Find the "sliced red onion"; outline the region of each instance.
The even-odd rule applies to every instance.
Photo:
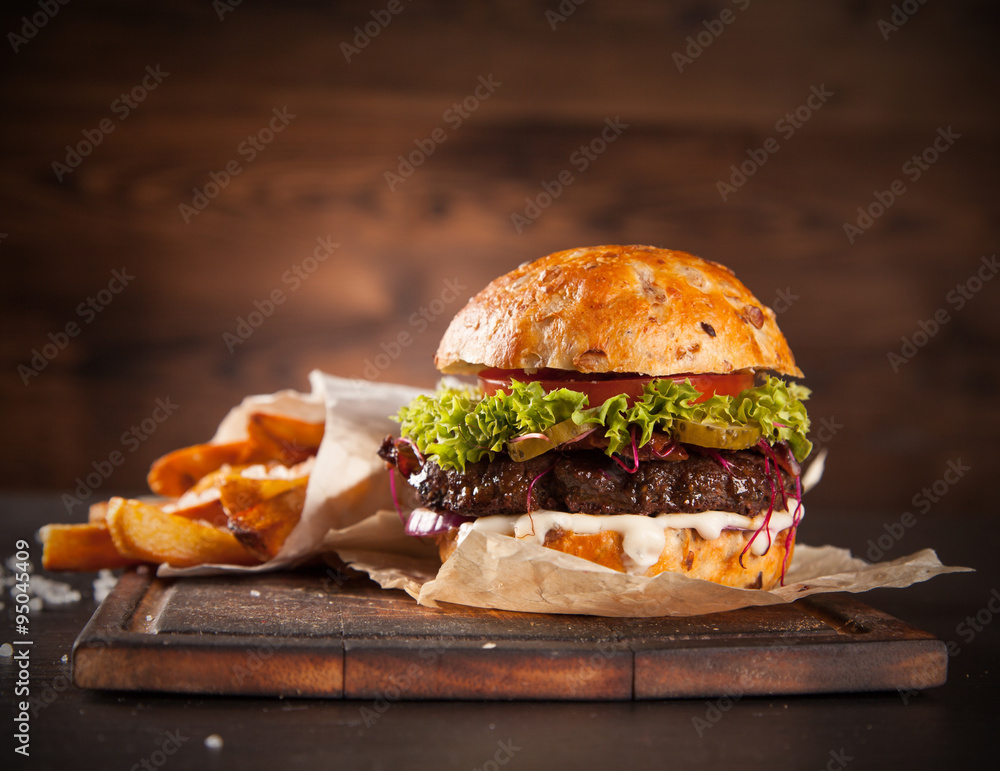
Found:
[[[528,433],[514,437],[509,440],[510,443],[515,443],[523,441],[527,439],[532,438],[550,441],[548,436],[546,434],[537,432],[535,433]]]
[[[765,457],[765,470],[768,475],[769,483],[773,485],[768,467],[768,457],[774,464],[774,474],[778,482],[778,488],[781,494],[782,502],[786,511],[789,510],[787,497],[784,490],[784,484],[780,473],[781,463],[773,450],[766,440],[762,439],[757,443]]]
[[[743,560],[746,553],[751,547],[754,541],[761,531],[767,529],[768,537],[768,551],[771,546],[771,534],[768,528],[773,511],[776,494],[774,483],[770,467],[770,462],[765,454],[765,474],[768,481],[771,493],[768,510],[764,522],[761,527],[756,530],[740,554],[739,561],[740,566],[745,568]]]
[[[425,459],[415,443],[411,440],[405,437],[401,437],[396,440],[397,444],[405,444],[410,447],[420,463],[423,464]]]
[[[652,455],[661,459],[664,459],[668,457],[681,445],[676,441],[671,441],[665,445],[663,451],[657,451],[654,445],[654,442],[650,442],[650,451]]]
[[[424,458],[413,441],[403,437],[393,440],[393,445],[396,452],[396,459],[395,464],[397,468],[403,475],[407,479],[424,466]]]
[[[631,442],[634,464],[633,468],[630,468],[622,461],[618,457],[613,455],[612,458],[622,469],[631,474],[637,473],[639,466],[638,450],[634,430],[630,430]]]
[[[715,460],[726,472],[731,474],[733,470],[732,464],[730,464],[716,449],[702,447],[695,445],[690,445],[693,447],[699,452]]]
[[[457,527],[466,522],[472,522],[473,518],[464,516],[450,512],[439,513],[425,508],[418,508],[411,513],[405,525],[406,534],[412,536],[429,536],[445,532],[453,527]]]
[[[780,585],[784,586],[785,575],[787,570],[790,547],[796,534],[799,525],[801,521],[802,493],[803,495],[800,477],[796,477],[796,506],[791,527],[788,530],[785,542],[785,553],[783,559],[780,581]]]
[[[790,447],[786,441],[780,441],[774,445],[772,449],[778,462],[780,462],[784,469],[794,476],[799,477],[802,472],[801,465],[795,457]]]

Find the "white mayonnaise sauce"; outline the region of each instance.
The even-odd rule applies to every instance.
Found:
[[[515,515],[497,515],[477,518],[474,522],[461,524],[458,536],[459,544],[473,529],[481,532],[502,534],[543,545],[548,532],[556,528],[581,534],[594,534],[605,531],[621,532],[623,536],[623,547],[629,572],[642,573],[658,561],[665,547],[667,529],[694,529],[706,540],[719,538],[724,530],[731,529],[753,532],[763,528],[767,513],[751,518],[731,512],[709,511],[693,513],[662,514],[655,517],[629,514],[609,515],[593,515],[545,510],[538,510],[529,514]],[[765,530],[761,531],[753,541],[751,552],[759,556],[764,554],[778,533],[792,526],[796,502],[789,499],[791,512],[783,510],[773,512]],[[804,515],[804,505],[797,510],[800,516]]]

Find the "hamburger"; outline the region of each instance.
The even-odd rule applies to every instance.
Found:
[[[472,529],[525,540],[619,571],[652,577],[668,570],[738,588],[770,589],[784,580],[803,513],[800,465],[811,451],[805,402],[810,391],[790,379],[802,376],[771,309],[761,304],[727,267],[686,253],[648,246],[607,245],[561,251],[523,265],[494,281],[470,300],[449,324],[434,359],[442,374],[475,377],[475,384],[444,380],[434,396],[420,396],[399,410],[400,436],[387,436],[378,452],[388,465],[395,495],[397,474],[408,482],[417,504],[404,518],[409,535],[436,537],[443,560],[448,558]]]

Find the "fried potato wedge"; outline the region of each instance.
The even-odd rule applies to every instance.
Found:
[[[55,570],[95,570],[152,562],[181,567],[209,563],[253,564],[274,556],[301,517],[309,470],[323,438],[324,424],[266,412],[253,412],[247,417],[247,439],[228,443],[208,443],[186,447],[164,455],[152,464],[147,480],[153,493],[173,500],[151,501],[116,498],[91,505],[87,524],[46,526],[41,532],[46,547],[42,558],[47,568]],[[258,467],[246,478],[241,473],[250,466]]]
[[[230,516],[236,512],[250,508],[295,488],[305,486],[308,480],[307,475],[297,478],[283,479],[248,477],[238,474],[231,474],[222,480],[220,487],[220,497],[223,506]]]
[[[122,554],[138,560],[168,564],[175,567],[185,567],[208,563],[224,563],[246,565],[258,563],[258,559],[246,550],[231,532],[205,523],[165,512],[153,505],[134,500],[115,497],[110,500],[107,515],[107,525],[116,548]]]
[[[204,477],[210,473],[219,470],[224,464],[235,465],[243,465],[255,463],[270,459],[270,454],[249,440],[221,444],[204,444],[183,448],[164,455],[153,463],[147,478],[151,491],[169,497],[178,497],[198,483]]]
[[[246,548],[265,561],[276,555],[287,537],[300,519],[304,503],[308,476],[295,479],[255,479],[234,475],[223,482],[221,489],[221,501],[228,515],[229,529]]]
[[[39,530],[43,545],[42,564],[46,570],[95,572],[104,569],[121,568],[139,564],[142,560],[124,556],[118,551],[107,527],[103,521],[77,524],[52,524],[44,526]]]
[[[250,441],[269,454],[274,459],[288,466],[294,465],[317,453],[323,437],[325,427],[323,423],[310,423],[287,416],[258,412],[249,415],[247,429]]]
[[[88,519],[89,523],[100,524],[104,524],[106,520],[106,514],[108,505],[108,501],[101,501],[90,504],[88,511]]]
[[[183,497],[213,489],[217,490],[221,487],[221,483],[230,476],[242,472],[248,465],[239,464],[237,465],[223,464],[220,468],[205,475],[200,480],[187,490]]]
[[[221,501],[219,491],[215,489],[206,491],[193,495],[187,493],[177,500],[160,505],[159,508],[166,513],[184,518],[189,520],[202,521],[215,527],[226,528],[228,524],[228,518]]]

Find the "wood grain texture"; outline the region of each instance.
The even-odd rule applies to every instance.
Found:
[[[620,619],[518,613],[452,606],[437,611],[422,607],[401,592],[383,590],[365,579],[332,580],[329,572],[164,580],[129,570],[73,646],[74,681],[79,687],[103,690],[145,690],[188,693],[279,695],[395,701],[413,699],[616,700],[921,689],[945,684],[948,658],[944,643],[852,598],[822,596],[790,605],[750,608],[692,618]]]
[[[170,449],[206,439],[225,411],[245,394],[305,386],[309,369],[426,386],[437,380],[430,361],[440,335],[466,297],[520,262],[562,248],[595,243],[653,243],[726,262],[762,301],[785,309],[777,317],[815,394],[810,411],[831,453],[827,481],[812,494],[815,512],[860,505],[902,513],[957,460],[971,468],[928,512],[956,514],[985,505],[1000,430],[997,283],[990,280],[960,309],[947,297],[997,251],[997,71],[991,60],[997,6],[986,2],[929,3],[885,40],[876,23],[891,13],[890,3],[802,3],[634,2],[585,4],[552,29],[543,2],[409,4],[349,63],[340,49],[371,18],[367,6],[271,3],[239,6],[220,20],[209,3],[180,2],[139,9],[121,1],[68,6],[17,52],[8,50],[0,96],[5,112],[0,161],[0,258],[7,279],[0,290],[0,417],[8,435],[0,450],[0,487],[71,491],[116,450],[124,459],[88,498],[142,489],[149,462]],[[897,178],[908,190],[851,245],[842,228]],[[51,166],[106,118],[115,128],[60,183]],[[779,149],[726,201],[716,186],[770,138]],[[736,18],[682,73],[672,57],[731,7]],[[961,137],[913,182],[900,169],[950,125]],[[27,386],[17,371],[71,322],[81,330]],[[179,210],[232,161],[241,169],[187,225]],[[888,358],[941,310],[950,318],[896,373]],[[519,233],[512,220],[563,171],[574,180]],[[112,105],[158,64],[168,74],[124,120]],[[447,138],[393,190],[385,179],[437,129]],[[78,307],[107,287],[116,268],[136,278],[89,322]],[[238,148],[284,108],[295,117],[251,160]],[[833,93],[790,137],[778,122],[804,104],[815,86]],[[240,344],[226,339],[278,289],[286,299]],[[616,118],[629,127],[582,169],[577,153]],[[340,245],[305,278],[293,281],[325,237]],[[147,433],[141,423],[165,397],[179,407]],[[3,29],[19,30],[25,4],[2,11]],[[474,96],[481,77],[499,83],[484,100]],[[456,126],[455,103],[479,101]],[[84,519],[84,506],[69,506],[68,518]]]

